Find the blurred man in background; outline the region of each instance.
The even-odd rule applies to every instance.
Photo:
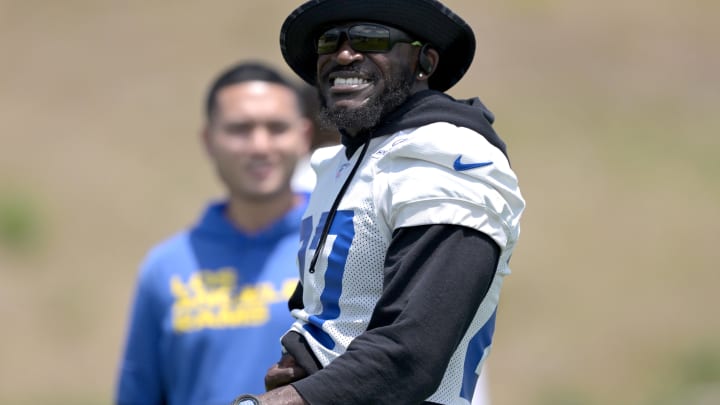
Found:
[[[308,198],[307,193],[294,190],[291,185],[294,171],[309,152],[314,126],[310,116],[317,110],[313,99],[276,71],[262,63],[243,63],[226,70],[209,87],[206,102],[206,121],[201,138],[227,194],[222,201],[210,203],[196,225],[162,242],[149,252],[140,270],[119,375],[115,403],[119,405],[156,405],[227,404],[240,392],[264,392],[263,372],[278,359],[278,340],[292,322],[286,303],[298,280],[297,257],[300,223]],[[314,178],[309,181],[297,177],[294,181],[312,189]]]

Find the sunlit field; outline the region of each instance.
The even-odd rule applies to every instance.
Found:
[[[720,70],[718,2],[548,0],[446,1],[475,28],[478,44],[475,62],[463,81],[448,92],[458,98],[480,96],[497,116],[496,129],[505,140],[528,205],[520,239],[504,287],[489,367],[490,389],[494,405],[707,405],[720,403],[720,172]],[[161,1],[34,1],[0,0],[0,321],[0,403],[21,405],[110,404],[137,267],[149,246],[195,221],[204,203],[221,192],[199,142],[205,86],[220,69],[241,59],[263,59],[290,73],[279,56],[279,26],[297,2],[287,0],[187,2]]]

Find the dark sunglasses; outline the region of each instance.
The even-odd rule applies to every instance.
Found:
[[[318,38],[316,46],[318,55],[330,54],[336,52],[342,42],[343,34],[347,37],[350,47],[357,52],[389,52],[397,42],[409,43],[415,46],[419,46],[423,45],[419,41],[415,41],[402,31],[391,27],[381,25],[364,23],[349,26],[330,29],[326,31]]]

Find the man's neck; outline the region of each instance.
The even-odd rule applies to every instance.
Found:
[[[256,233],[265,229],[281,218],[294,207],[301,202],[302,197],[293,193],[290,189],[280,195],[267,200],[251,200],[230,196],[228,203],[226,214],[234,225],[245,232],[252,233]]]

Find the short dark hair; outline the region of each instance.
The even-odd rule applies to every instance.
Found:
[[[257,61],[250,61],[236,64],[228,68],[224,71],[214,80],[207,93],[205,105],[205,109],[206,119],[210,119],[217,105],[217,95],[223,88],[240,83],[250,81],[260,81],[278,84],[288,88],[296,95],[297,103],[300,113],[304,116],[310,114],[306,105],[306,98],[297,85],[288,79],[271,66],[265,63]]]

